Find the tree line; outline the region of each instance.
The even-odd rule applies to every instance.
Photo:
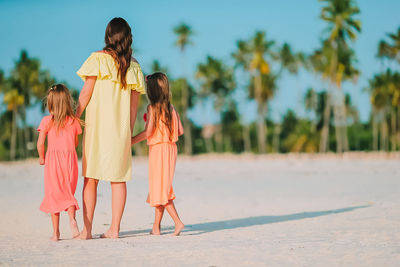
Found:
[[[176,78],[170,75],[167,67],[161,65],[158,60],[154,60],[150,71],[164,71],[170,78],[173,103],[183,119],[185,135],[179,143],[179,150],[187,154],[209,153],[213,152],[250,153],[324,152],[367,151],[375,150],[396,151],[400,146],[400,73],[396,71],[400,62],[400,26],[396,32],[387,34],[377,45],[376,56],[381,61],[381,71],[369,79],[368,85],[364,90],[369,93],[372,110],[368,122],[361,122],[357,108],[352,102],[350,95],[343,92],[343,83],[348,82],[356,83],[361,71],[357,67],[357,55],[352,45],[363,28],[361,22],[356,16],[361,12],[353,0],[319,0],[321,4],[320,18],[326,26],[319,47],[309,54],[299,51],[294,51],[288,42],[279,46],[265,31],[256,31],[250,38],[237,40],[235,51],[231,52],[232,65],[221,59],[210,55],[197,64],[194,76],[197,85],[190,84],[187,74]],[[30,157],[35,155],[34,144],[37,135],[35,129],[27,124],[26,118],[27,108],[40,103],[45,95],[47,90],[56,80],[49,72],[41,68],[39,59],[29,57],[27,51],[22,51],[8,78],[0,71],[0,92],[3,96],[3,100],[0,118],[0,159],[4,160]],[[286,75],[297,76],[300,70],[308,71],[320,81],[321,88],[308,88],[303,98],[303,106],[309,116],[305,118],[299,117],[292,109],[285,112],[282,121],[275,122],[270,119],[270,103],[279,89],[279,81]],[[189,110],[205,101],[212,103],[215,114],[219,115],[219,122],[209,125],[195,125],[187,115]],[[173,29],[176,39],[176,46],[181,53],[182,73],[185,73],[187,50],[193,43],[193,29],[188,25],[182,22]],[[246,123],[237,108],[238,104],[232,96],[238,89],[247,94],[249,100],[254,100],[257,106],[257,117],[254,122]],[[145,144],[134,146],[134,153],[140,155],[145,154],[147,149]],[[143,114],[147,102],[142,97],[138,114]],[[237,78],[238,74],[246,80],[245,85],[238,85]],[[140,128],[145,123],[140,118],[136,121]],[[80,93],[73,89],[73,95],[76,99]]]

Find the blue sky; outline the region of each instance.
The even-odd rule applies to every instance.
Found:
[[[191,25],[195,33],[193,37],[194,45],[187,50],[187,75],[195,83],[193,76],[197,64],[205,60],[207,54],[223,59],[227,64],[233,64],[230,54],[234,51],[237,39],[249,39],[257,29],[267,31],[267,37],[276,41],[278,45],[287,42],[296,50],[310,53],[319,46],[325,23],[318,18],[322,4],[316,0],[244,1],[209,1],[137,1],[133,0],[121,1],[22,1],[0,0],[0,28],[2,39],[0,43],[0,68],[8,73],[23,48],[27,49],[30,55],[40,59],[44,68],[49,70],[59,80],[66,81],[72,86],[80,90],[82,82],[75,73],[86,58],[93,52],[102,48],[105,28],[109,20],[117,16],[125,18],[132,27],[134,42],[135,56],[141,64],[144,71],[149,71],[151,63],[155,58],[168,67],[173,77],[182,75],[180,53],[174,45],[175,37],[172,31],[173,27],[182,21]],[[400,7],[400,1],[392,0],[358,0],[363,30],[354,46],[359,61],[358,66],[362,73],[356,84],[348,83],[344,84],[344,91],[351,93],[352,99],[360,111],[362,120],[368,120],[370,109],[368,95],[363,91],[369,77],[381,70],[381,66],[375,56],[378,41],[389,32],[394,32],[400,25],[398,14]],[[278,91],[270,106],[270,117],[278,121],[289,107],[302,116],[306,115],[301,101],[307,88],[312,87],[321,90],[321,83],[311,75],[303,71],[297,76],[284,75],[280,78]],[[255,104],[247,101],[244,93],[240,90],[247,82],[246,77],[237,75],[239,89],[235,96],[244,121],[252,121],[255,117]],[[214,122],[219,118],[210,110],[212,106],[207,103],[198,107],[189,114],[198,124]],[[41,118],[32,111],[29,119],[35,123]]]

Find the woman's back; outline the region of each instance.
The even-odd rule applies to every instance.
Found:
[[[126,74],[126,87],[122,88],[114,58],[109,54],[101,52],[94,52],[89,57],[78,71],[77,74],[84,80],[89,76],[96,76],[97,78],[90,101],[86,108],[83,156],[83,176],[104,180],[111,180],[117,182],[131,180],[131,151],[130,140],[131,136],[130,119],[131,91],[135,90],[140,93],[144,93],[144,78],[139,64],[132,60]]]

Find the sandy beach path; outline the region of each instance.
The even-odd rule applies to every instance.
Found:
[[[400,259],[400,171],[398,159],[367,158],[363,159],[318,158],[215,156],[213,157],[178,158],[174,187],[177,198],[175,203],[186,228],[180,237],[172,237],[173,224],[169,216],[165,216],[162,231],[164,235],[158,237],[149,235],[153,219],[153,210],[145,203],[147,192],[147,161],[143,158],[133,158],[133,180],[128,183],[128,195],[127,204],[121,227],[121,240],[104,240],[97,237],[108,228],[111,219],[110,186],[105,182],[100,183],[98,201],[94,222],[95,239],[88,241],[70,240],[67,215],[62,213],[60,242],[50,242],[51,228],[50,216],[39,211],[43,190],[43,168],[34,161],[11,163],[0,163],[0,265],[72,265],[107,266],[111,265],[148,266],[382,266],[398,266]],[[81,206],[82,179],[79,180],[76,196]],[[82,214],[80,209],[77,214],[79,226],[82,227]]]

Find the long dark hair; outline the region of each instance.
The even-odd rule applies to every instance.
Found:
[[[147,84],[147,96],[153,109],[154,123],[155,129],[159,126],[158,124],[160,119],[167,127],[169,131],[169,139],[172,140],[173,127],[172,126],[172,113],[171,96],[169,86],[168,78],[163,72],[157,72],[146,76]]]
[[[126,74],[131,62],[132,52],[132,38],[131,29],[128,23],[122,18],[116,17],[111,20],[108,24],[105,33],[105,46],[103,50],[108,52],[112,56],[116,62],[117,67],[118,71],[118,77],[120,78],[122,87],[125,90],[127,86],[126,81]]]

